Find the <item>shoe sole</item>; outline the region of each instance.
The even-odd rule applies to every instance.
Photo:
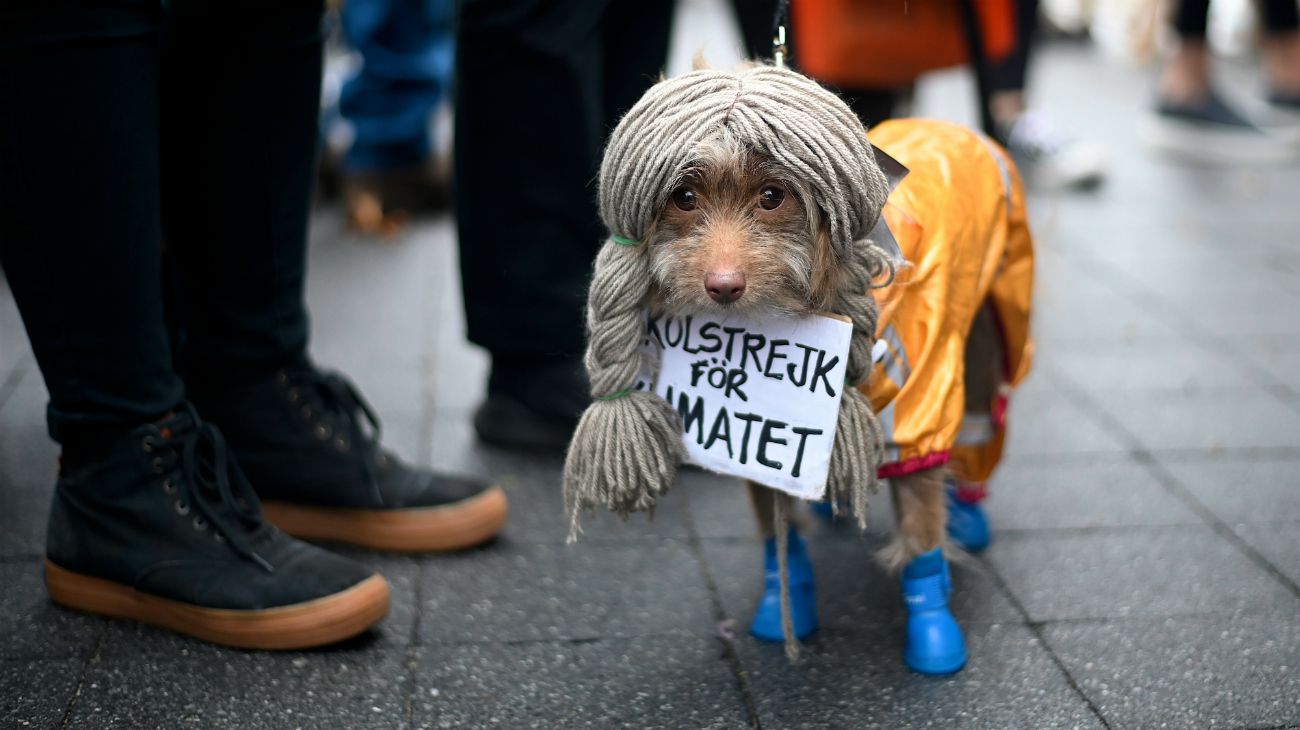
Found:
[[[464,549],[484,543],[500,532],[507,518],[508,502],[503,489],[495,486],[476,496],[450,505],[424,508],[381,510],[366,510],[317,507],[270,501],[262,503],[266,519],[288,534],[304,539],[344,543],[386,551],[411,552],[444,552]]]
[[[45,574],[48,593],[54,602],[68,608],[115,618],[133,620],[213,643],[237,648],[263,650],[289,650],[313,648],[339,642],[357,635],[374,626],[388,613],[390,600],[389,584],[380,576],[375,575],[343,591],[314,600],[274,608],[251,610],[206,608],[148,594],[122,584],[73,572],[58,566],[46,559]]]

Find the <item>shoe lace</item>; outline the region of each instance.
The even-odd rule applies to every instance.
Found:
[[[252,487],[232,457],[224,439],[216,427],[200,420],[192,405],[187,403],[183,412],[186,417],[175,428],[163,430],[163,449],[156,466],[160,471],[170,471],[178,492],[177,508],[192,507],[237,554],[256,563],[268,572],[274,572],[273,566],[254,550],[250,537],[264,524],[259,501]]]
[[[333,432],[343,434],[352,448],[360,454],[359,464],[365,483],[376,489],[376,470],[386,462],[387,457],[380,447],[381,423],[374,411],[350,380],[338,373],[320,371],[314,368],[308,368],[292,378],[299,382],[308,404],[314,409],[320,421],[329,425]]]

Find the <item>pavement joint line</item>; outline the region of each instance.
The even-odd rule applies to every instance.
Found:
[[[684,491],[686,503],[683,510],[683,521],[687,529],[688,543],[691,553],[695,556],[710,597],[715,619],[720,626],[732,618],[728,617],[717,585],[708,566],[690,506],[689,493]],[[723,644],[724,655],[735,681],[750,726],[755,730],[762,730],[762,725],[748,677],[737,651],[734,639],[729,639],[718,630],[715,637]]]
[[[41,561],[44,557],[44,554],[34,553],[18,553],[20,554],[0,555],[0,564],[10,564]]]
[[[1106,730],[1112,730],[1112,726],[1099,707],[1085,691],[1064,662],[1044,636],[1043,624],[1031,621],[1028,611],[993,565],[983,558],[976,559],[985,565],[987,574],[1021,617],[1021,622],[1030,632],[1063,676],[1069,686],[1085,704]]]
[[[415,560],[416,572],[414,588],[415,613],[404,654],[409,674],[406,684],[404,703],[405,722],[407,727],[414,727],[414,712],[415,698],[418,687],[418,662],[419,640],[424,608],[424,591],[425,561]]]
[[[1198,498],[1183,486],[1143,444],[1140,439],[1111,414],[1088,392],[1081,388],[1068,377],[1058,372],[1053,372],[1054,379],[1059,383],[1064,393],[1103,428],[1113,429],[1114,433],[1129,444],[1132,457],[1170,494],[1199,516],[1217,535],[1233,546],[1259,568],[1272,577],[1296,597],[1300,599],[1300,586],[1234,531]]]
[[[1080,260],[1086,273],[1121,296],[1136,304],[1143,305],[1178,330],[1194,333],[1199,336],[1186,338],[1204,351],[1218,353],[1232,351],[1232,342],[1218,333],[1207,329],[1196,319],[1187,315],[1157,290],[1152,289],[1135,280],[1128,271],[1103,260],[1085,258]],[[1300,392],[1278,378],[1257,363],[1254,356],[1246,352],[1238,352],[1239,359],[1253,375],[1257,383],[1266,391],[1295,411],[1300,413]],[[1116,286],[1115,282],[1120,279],[1128,281],[1128,287]],[[1096,270],[1100,266],[1109,270],[1108,275],[1102,275]]]
[[[108,626],[106,625],[101,628],[96,640],[94,647],[83,663],[82,670],[77,683],[69,699],[59,726],[61,728],[71,727],[71,718],[86,683],[90,668],[101,660],[103,648],[107,640]]]

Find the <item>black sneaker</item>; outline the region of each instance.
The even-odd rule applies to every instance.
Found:
[[[475,413],[474,424],[478,437],[486,443],[507,448],[547,452],[564,452],[579,419],[591,400],[589,384],[580,358],[527,358],[494,356],[486,400]]]
[[[221,427],[261,499],[268,519],[286,532],[299,537],[347,543],[384,550],[423,552],[464,549],[490,540],[505,525],[508,504],[502,489],[479,479],[441,474],[408,465],[379,445],[380,421],[352,385],[341,376],[306,365],[282,370],[266,381],[220,391],[194,394],[200,413]]]
[[[191,407],[181,413],[100,441],[66,445],[50,515],[45,569],[48,593],[55,602],[69,608],[147,623],[215,643],[251,649],[300,649],[332,643],[354,636],[377,623],[389,610],[389,590],[385,580],[365,566],[286,536],[263,521],[258,501],[214,426],[200,422]]]
[[[1177,103],[1162,99],[1157,104],[1155,111],[1143,120],[1139,130],[1144,140],[1155,148],[1195,161],[1225,164],[1275,162],[1284,161],[1292,157],[1295,152],[1271,130],[1262,127],[1228,104],[1212,90],[1203,99],[1189,103]]]

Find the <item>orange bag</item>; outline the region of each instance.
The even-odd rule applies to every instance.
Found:
[[[844,88],[887,89],[908,85],[925,72],[968,62],[969,47],[959,0],[793,0],[791,7],[797,66],[809,76]],[[984,55],[990,60],[1002,59],[1012,50],[1015,40],[1015,0],[972,0],[979,21]]]

